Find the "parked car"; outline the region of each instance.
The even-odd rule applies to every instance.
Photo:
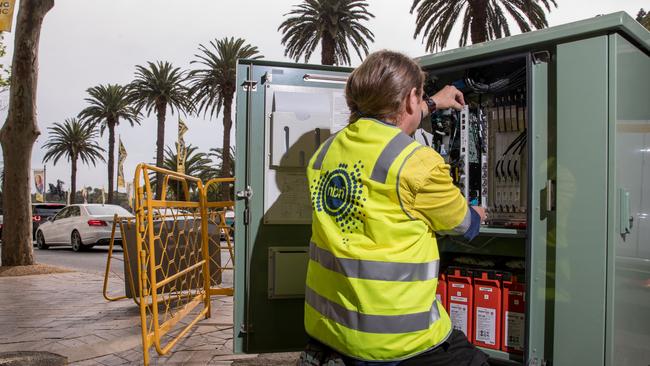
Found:
[[[225,224],[230,228],[229,232],[231,239],[234,239],[234,235],[235,215],[234,210],[228,208],[225,212]],[[224,231],[221,231],[221,240],[225,240],[226,239]]]
[[[39,226],[43,223],[47,222],[48,218],[49,218],[55,215],[67,205],[60,203],[33,203],[32,206],[32,218],[33,228],[32,233],[34,241],[36,238],[36,233]]]
[[[235,217],[235,215],[234,210],[228,209],[225,214],[226,221],[226,225],[234,229]]]
[[[121,217],[134,217],[131,213],[118,205],[86,204],[74,204],[66,207],[39,227],[36,234],[37,248],[46,249],[51,246],[70,245],[75,252],[90,248],[96,245],[109,245],[114,217],[115,213]],[[117,230],[115,239],[121,239],[121,233]]]

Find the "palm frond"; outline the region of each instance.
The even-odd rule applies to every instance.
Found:
[[[136,124],[140,124],[141,115],[133,105],[129,95],[129,91],[127,87],[115,84],[110,84],[106,85],[100,85],[87,89],[88,97],[84,99],[89,105],[80,112],[78,116],[83,122],[99,126],[102,136],[108,124],[119,125],[120,121],[127,121],[132,127]]]
[[[209,45],[199,44],[199,53],[195,54],[195,59],[190,63],[199,65],[199,69],[190,71],[188,78],[190,84],[189,89],[189,94],[198,114],[203,113],[204,116],[217,117],[227,99],[231,101],[236,89],[236,64],[238,59],[257,59],[262,58],[257,47],[247,44],[244,39],[231,37],[225,38],[212,40]]]
[[[80,159],[85,164],[95,166],[98,161],[105,161],[102,154],[105,150],[97,144],[96,139],[98,134],[93,124],[82,123],[81,121],[75,118],[66,119],[64,123],[56,123],[51,127],[48,128],[48,139],[43,146],[45,153],[43,158],[43,162],[52,161],[55,166],[62,157],[69,161]]]
[[[170,108],[171,112],[187,113],[193,111],[193,105],[190,98],[189,88],[185,84],[188,76],[186,72],[168,62],[157,61],[159,62],[147,62],[147,66],[137,65],[134,80],[128,85],[129,97],[137,111],[144,111],[147,115],[151,115],[158,105],[164,105],[165,108]]]
[[[277,29],[283,33],[281,41],[285,48],[285,55],[298,62],[302,57],[307,63],[323,39],[328,37],[334,40],[334,53],[333,58],[336,65],[347,65],[351,64],[350,47],[360,59],[369,54],[369,43],[374,42],[374,34],[363,24],[375,16],[368,11],[368,2],[361,0],[306,0],[299,4],[294,6],[292,10],[285,14],[286,18]]]
[[[410,11],[416,13],[414,39],[421,36],[428,52],[432,52],[446,47],[452,29],[457,22],[461,21],[461,32],[459,42],[459,46],[465,46],[471,38],[473,44],[485,40],[510,36],[511,34],[506,13],[513,18],[521,32],[527,32],[534,28],[539,29],[547,27],[546,13],[551,11],[551,6],[557,7],[556,0],[413,0]]]

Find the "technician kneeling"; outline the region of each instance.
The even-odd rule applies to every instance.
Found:
[[[301,356],[301,365],[326,364],[367,365],[379,362],[384,365],[486,365],[487,356],[468,343],[463,333],[453,330],[449,316],[435,297],[440,256],[434,232],[463,235],[470,240],[478,233],[484,210],[474,207],[470,208],[458,188],[453,185],[448,166],[437,152],[420,144],[410,137],[417,129],[429,103],[423,101],[424,74],[416,63],[401,53],[382,51],[371,54],[351,75],[346,86],[347,103],[352,113],[349,125],[323,143],[309,163],[308,174],[313,211],[312,237],[306,287],[305,327],[312,340]],[[460,109],[464,103],[462,93],[453,87],[447,87],[431,98],[439,109],[453,108]]]

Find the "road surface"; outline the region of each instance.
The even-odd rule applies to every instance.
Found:
[[[40,250],[34,246],[35,262],[69,268],[76,271],[104,275],[108,251],[108,246],[101,246],[97,245],[92,248],[81,252],[74,252],[71,248],[66,246],[52,247],[46,250]],[[111,272],[121,278],[123,278],[123,253],[121,247],[116,246],[113,253],[114,257],[111,263]],[[232,270],[226,270],[223,276],[223,285],[232,286],[233,280],[233,275]],[[225,261],[229,256],[228,250],[222,250],[222,260]],[[223,241],[222,246],[227,245]],[[232,267],[231,262],[227,266]]]

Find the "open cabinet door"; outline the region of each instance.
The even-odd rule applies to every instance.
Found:
[[[547,324],[548,293],[549,271],[549,242],[553,240],[549,231],[554,219],[554,199],[553,195],[554,177],[550,168],[554,162],[550,157],[554,148],[552,144],[554,139],[549,139],[550,128],[549,107],[550,74],[553,68],[553,52],[543,51],[531,54],[529,59],[528,78],[529,82],[528,91],[532,102],[529,109],[531,124],[529,151],[531,162],[529,170],[530,193],[528,207],[532,208],[529,212],[529,233],[527,249],[527,269],[526,276],[528,287],[526,302],[527,306],[526,349],[525,365],[542,365],[550,357],[545,348],[552,331]]]
[[[343,90],[351,69],[256,60],[239,60],[237,69],[235,189],[237,200],[235,214],[235,254],[234,351],[240,353],[276,352],[302,349],[308,340],[303,325],[304,290],[308,256],[307,251],[311,234],[311,209],[305,168],[316,149],[333,133],[347,125],[349,114]]]

